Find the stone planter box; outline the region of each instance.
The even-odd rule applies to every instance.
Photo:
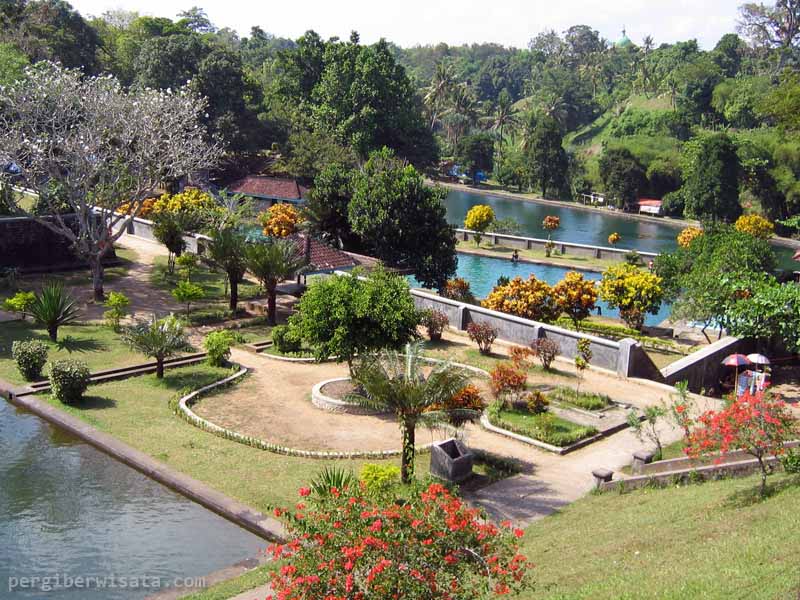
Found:
[[[433,476],[450,482],[459,483],[471,477],[474,463],[474,454],[459,440],[453,438],[435,443],[431,446],[431,455],[430,472]]]

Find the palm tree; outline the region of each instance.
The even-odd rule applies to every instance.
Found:
[[[454,87],[449,98],[449,106],[443,111],[442,115],[447,117],[446,125],[448,130],[448,140],[453,148],[457,146],[461,136],[471,128],[477,122],[478,103],[468,85],[462,82]]]
[[[436,409],[443,406],[467,384],[468,379],[464,371],[448,363],[438,363],[426,377],[423,371],[423,362],[421,358],[422,343],[406,344],[405,353],[389,350],[362,358],[354,369],[353,381],[361,391],[351,396],[353,400],[367,407],[394,413],[402,433],[401,477],[404,483],[409,483],[414,476],[415,442],[415,431],[418,423],[442,423],[446,412]]]
[[[483,118],[489,125],[489,129],[497,134],[499,139],[499,147],[498,154],[504,142],[503,135],[504,129],[518,124],[519,120],[518,117],[519,111],[514,105],[513,99],[505,88],[499,93],[497,104],[492,115]]]
[[[279,239],[267,243],[250,245],[246,251],[246,260],[247,268],[259,281],[267,293],[268,299],[268,321],[270,325],[276,325],[276,289],[279,282],[285,280],[294,278],[307,264],[306,257],[299,251],[294,241],[286,239]]]
[[[47,330],[50,340],[57,341],[58,327],[77,321],[79,310],[75,301],[60,282],[53,282],[44,285],[40,293],[36,297],[30,308],[30,312],[37,324],[44,326]]]
[[[430,127],[432,131],[435,127],[441,110],[444,104],[451,94],[455,81],[452,64],[443,60],[437,63],[433,77],[424,97],[425,104],[431,116]]]
[[[246,269],[246,236],[234,227],[223,227],[212,232],[210,241],[207,246],[206,251],[208,257],[215,266],[226,273],[230,287],[230,294],[229,309],[234,312],[237,310],[238,298],[238,284],[243,280]]]
[[[148,321],[140,321],[124,330],[122,336],[123,341],[134,350],[156,360],[156,376],[160,379],[164,377],[164,360],[188,348],[181,323],[176,317],[172,316],[159,320],[154,316]]]

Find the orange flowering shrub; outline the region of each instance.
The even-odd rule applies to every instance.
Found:
[[[486,355],[490,355],[492,345],[496,338],[498,333],[496,329],[487,323],[482,323],[470,322],[467,327],[467,331],[469,338],[477,344],[481,354]]]
[[[734,224],[735,229],[739,231],[761,239],[770,239],[774,234],[774,224],[762,216],[756,215],[741,215]]]
[[[473,421],[478,418],[480,414],[485,408],[486,404],[479,390],[475,385],[469,384],[463,388],[442,406],[435,404],[430,407],[429,411],[448,411],[447,419],[450,424],[459,427],[468,421]],[[458,411],[471,411],[473,414],[462,412]]]
[[[286,237],[296,232],[298,225],[303,221],[299,211],[292,204],[286,203],[280,203],[274,205],[267,211],[260,216],[260,223],[263,227],[263,233],[268,236],[275,237]]]
[[[534,355],[532,349],[520,346],[513,346],[509,351],[509,355],[513,364],[518,368],[523,369],[527,369],[530,365],[531,360]]]
[[[442,296],[446,298],[465,303],[475,303],[475,298],[471,291],[469,282],[462,278],[457,277],[449,280],[446,282],[444,290],[442,290]]]
[[[687,248],[691,245],[692,241],[703,234],[703,230],[697,227],[690,226],[683,229],[680,233],[677,238],[678,245],[683,248]]]
[[[594,281],[585,279],[581,273],[572,271],[567,273],[562,281],[556,284],[552,289],[555,302],[559,310],[567,314],[574,323],[576,330],[580,328],[580,322],[588,317],[595,308],[598,297],[598,291]]]
[[[515,365],[510,363],[498,363],[490,373],[491,380],[490,386],[496,398],[509,394],[519,394],[524,388],[527,381],[527,374]]]
[[[545,323],[554,321],[558,316],[560,312],[553,296],[552,289],[547,283],[530,274],[529,280],[524,280],[520,277],[515,278],[505,285],[496,286],[490,294],[482,303],[484,307],[494,310]]]
[[[157,199],[153,198],[148,198],[141,202],[141,208],[138,215],[140,218],[147,219],[152,213]],[[120,205],[117,211],[122,214],[130,214],[135,208],[135,203],[127,202]]]
[[[550,215],[545,217],[542,223],[542,227],[549,232],[552,232],[560,227],[560,217]]]
[[[515,593],[530,588],[530,567],[525,556],[519,554],[517,539],[524,533],[505,522],[498,527],[486,519],[481,511],[470,507],[440,484],[435,483],[422,490],[411,493],[402,505],[381,502],[368,495],[364,485],[352,490],[331,488],[330,493],[318,498],[307,488],[301,488],[301,500],[291,512],[276,508],[278,516],[287,515],[291,541],[270,546],[268,551],[279,566],[271,575],[273,592],[266,600],[357,600],[401,598],[405,600],[463,600]]]

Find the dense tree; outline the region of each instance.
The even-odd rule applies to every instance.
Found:
[[[25,54],[20,51],[13,44],[7,43],[0,43],[0,85],[7,85],[17,80],[22,77],[25,67],[29,65],[29,61]]]
[[[423,285],[441,289],[456,270],[455,243],[452,228],[447,224],[443,200],[446,194],[442,188],[427,186],[416,169],[400,160],[387,148],[372,154],[362,169],[355,174],[353,181],[353,196],[348,209],[350,225],[367,249],[392,266],[410,269]]]
[[[635,204],[643,191],[647,189],[648,183],[644,169],[630,151],[624,148],[607,148],[601,157],[599,163],[600,176],[610,201],[615,202],[618,208],[628,208]]]
[[[333,243],[339,247],[350,246],[357,244],[357,239],[353,234],[348,219],[348,208],[352,195],[352,181],[353,173],[348,166],[338,163],[328,163],[316,177],[308,200],[303,211],[311,234]]]
[[[139,86],[157,89],[176,89],[192,79],[197,73],[200,62],[208,50],[206,45],[198,36],[190,35],[171,35],[164,37],[154,37],[146,41],[142,46],[136,58],[134,67],[136,75],[135,80]]]
[[[684,193],[687,215],[704,221],[734,222],[743,212],[739,202],[739,186],[740,164],[736,148],[731,138],[723,133],[706,136],[692,142],[688,149],[686,158]]]
[[[766,5],[762,3],[746,3],[740,7],[739,30],[754,44],[763,47],[777,49],[777,72],[781,71],[796,49],[800,36],[800,0],[776,0],[775,5]]]
[[[456,159],[460,165],[472,179],[475,186],[478,182],[478,174],[481,172],[488,174],[492,172],[494,157],[494,140],[489,134],[483,133],[477,133],[472,135],[467,136],[460,141],[456,154]]]
[[[529,182],[540,189],[544,198],[548,198],[548,190],[560,192],[566,184],[567,156],[562,144],[562,130],[554,119],[549,117],[533,116],[529,124],[530,132],[526,137],[525,154]]]

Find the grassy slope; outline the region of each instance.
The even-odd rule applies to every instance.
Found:
[[[132,352],[121,340],[118,334],[105,325],[82,324],[59,327],[59,340],[56,344],[49,340],[46,330],[37,327],[29,321],[4,322],[0,327],[0,378],[16,384],[25,383],[17,370],[16,365],[11,357],[11,348],[13,341],[34,339],[46,342],[50,347],[48,361],[70,358],[86,362],[92,371],[137,363],[145,360],[143,356]]]

